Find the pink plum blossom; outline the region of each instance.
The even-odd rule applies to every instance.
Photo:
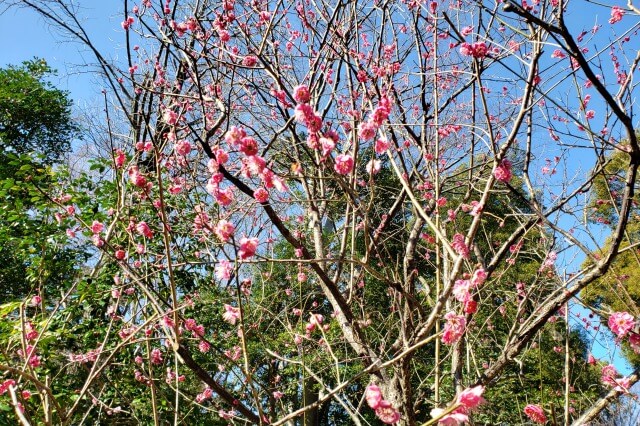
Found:
[[[178,119],[178,114],[174,111],[170,109],[168,109],[164,111],[163,115],[163,119],[166,123],[170,125],[174,125],[177,123]]]
[[[524,414],[528,416],[534,423],[543,424],[547,422],[547,419],[543,409],[538,405],[530,404],[524,407]]]
[[[229,31],[225,30],[219,30],[218,33],[219,36],[221,41],[224,43],[230,41],[231,37]]]
[[[251,155],[243,159],[243,167],[245,167],[250,176],[253,175],[259,175],[265,173],[266,164],[266,160],[260,156],[256,155]]]
[[[269,198],[269,194],[267,190],[263,188],[259,188],[254,191],[254,198],[260,203],[265,203],[267,202]]]
[[[162,364],[163,360],[162,352],[158,348],[154,348],[151,352],[150,356],[150,360],[152,364]]]
[[[230,237],[234,234],[235,230],[235,226],[230,222],[224,219],[222,219],[215,225],[214,229],[214,233],[221,241],[226,242],[228,241]]]
[[[431,411],[432,418],[437,419],[439,425],[448,425],[455,426],[466,423],[468,420],[468,413],[475,409],[480,405],[486,402],[482,396],[485,389],[483,386],[474,386],[476,387],[464,389],[456,398],[455,404],[448,411],[440,408],[436,408]],[[446,414],[444,413],[450,411]]]
[[[141,235],[142,235],[147,238],[153,238],[153,233],[147,223],[143,221],[140,221],[136,226],[136,231]]]
[[[93,221],[92,225],[91,226],[91,230],[93,234],[98,234],[102,232],[104,228],[104,225],[101,223],[97,221]]]
[[[506,183],[510,181],[512,177],[512,165],[510,161],[505,158],[495,169],[493,173],[495,178],[499,181]]]
[[[462,315],[458,315],[454,312],[448,312],[444,317],[447,322],[446,323],[443,330],[442,342],[449,345],[457,342],[464,333],[465,329],[466,323],[465,317]]]
[[[387,139],[383,138],[381,138],[376,140],[374,148],[376,154],[381,155],[385,153],[385,151],[389,149],[390,145]]]
[[[239,145],[239,150],[244,154],[248,156],[255,156],[258,152],[258,146],[257,142],[254,138],[249,136],[245,136],[240,140]]]
[[[42,298],[40,295],[37,295],[33,296],[30,302],[31,306],[38,306],[42,302]]]
[[[464,42],[460,45],[459,52],[464,56],[471,56],[475,58],[484,58],[488,53],[488,48],[485,42],[476,42],[472,44],[466,43],[468,42]]]
[[[322,149],[322,155],[325,156],[329,155],[333,150],[335,147],[335,142],[333,139],[329,138],[321,137],[320,139],[319,137],[319,142]]]
[[[469,35],[473,32],[473,27],[471,26],[467,26],[463,28],[462,28],[460,32],[461,32],[461,35],[465,36],[465,37]]]
[[[442,416],[445,410],[440,408],[433,408],[430,413],[433,419],[438,418],[438,424],[444,426],[457,426],[466,423],[468,420],[468,415],[464,413],[456,411]]]
[[[259,242],[258,238],[251,238],[243,237],[239,243],[239,247],[238,254],[241,260],[247,259],[254,256],[258,246]]]
[[[232,410],[228,411],[228,412],[221,409],[218,412],[218,414],[221,418],[225,420],[229,420],[233,418],[235,415],[235,411]]]
[[[460,45],[459,50],[460,54],[461,54],[464,56],[472,56],[473,54],[473,49],[470,43],[465,42]]]
[[[628,334],[632,330],[635,325],[635,321],[633,316],[626,312],[615,312],[609,317],[608,322],[609,327],[614,334],[621,338]]]
[[[629,377],[623,377],[616,379],[616,385],[614,388],[615,391],[618,392],[628,393],[631,386],[631,381]]]
[[[308,103],[310,100],[310,95],[309,88],[305,85],[300,85],[294,88],[293,96],[295,101],[302,104],[304,103]]]
[[[243,128],[235,126],[231,126],[225,134],[224,138],[226,142],[232,145],[238,144],[242,138],[246,137],[246,132]]]
[[[468,259],[470,252],[468,247],[465,242],[465,236],[459,233],[454,235],[452,241],[451,245],[454,250],[465,259]]]
[[[198,345],[198,350],[202,353],[208,353],[211,347],[211,345],[207,342],[203,340],[201,340]]]
[[[320,325],[322,324],[324,320],[324,316],[320,314],[311,314],[309,319],[309,323],[315,325]]]
[[[368,122],[364,122],[359,125],[358,130],[358,135],[360,139],[365,140],[369,140],[374,138],[376,131],[376,129],[374,125]]]
[[[104,245],[104,241],[99,234],[95,234],[93,235],[92,235],[91,239],[93,243],[96,247],[101,247]]]
[[[298,104],[295,108],[294,114],[296,121],[304,124],[311,132],[315,132],[319,131],[322,126],[322,118],[318,115],[316,113],[310,105],[306,104]]]
[[[398,422],[400,418],[400,414],[394,409],[391,403],[383,399],[380,388],[374,384],[370,384],[365,391],[365,398],[369,406],[374,409],[377,417],[385,424],[393,424]]]
[[[197,403],[201,403],[209,399],[213,396],[213,392],[211,388],[207,387],[201,393],[197,394],[195,399]]]
[[[485,42],[477,42],[472,44],[473,52],[473,56],[477,58],[482,58],[486,56],[488,52],[488,48]]]
[[[33,340],[37,338],[39,334],[31,322],[26,322],[25,327],[25,331],[24,333],[25,339],[29,340]]]
[[[483,268],[480,268],[475,271],[474,272],[471,280],[474,287],[476,287],[482,285],[485,281],[487,277],[487,273],[486,272]]]
[[[232,325],[235,325],[237,320],[241,318],[241,313],[239,308],[226,304],[224,305],[225,311],[223,314],[223,318],[224,320]]]
[[[178,155],[182,156],[186,156],[187,155],[191,152],[192,148],[192,147],[189,141],[185,140],[179,140],[175,145],[175,151]]]
[[[13,386],[17,385],[16,384],[15,380],[11,379],[7,379],[2,383],[0,385],[0,395],[4,395],[9,389],[9,387]]]
[[[130,16],[125,19],[125,20],[121,22],[121,27],[124,29],[122,30],[128,31],[135,21],[135,18],[131,16]]]
[[[606,384],[608,384],[614,386],[616,385],[615,380],[615,379],[618,374],[618,372],[614,365],[610,364],[607,365],[603,367],[602,366],[601,375],[601,381]]]
[[[234,200],[234,196],[232,188],[227,188],[225,189],[219,189],[215,190],[212,194],[217,202],[222,206],[227,206],[231,204]]]
[[[373,175],[378,174],[381,169],[381,164],[380,160],[371,159],[367,164],[365,168],[368,174]]]
[[[370,384],[365,391],[365,398],[368,405],[372,408],[377,408],[379,404],[382,400],[382,396],[380,388],[374,384]]]
[[[621,21],[625,13],[623,9],[618,6],[613,6],[611,10],[611,17],[609,20],[609,24],[614,24]]]
[[[215,154],[216,158],[215,160],[210,160],[213,161],[220,165],[226,164],[227,163],[229,159],[229,154],[224,150],[225,149],[219,148],[215,150]]]
[[[547,255],[545,260],[542,264],[539,270],[542,272],[544,270],[553,268],[554,264],[557,259],[557,253],[554,251],[550,251]]]
[[[470,291],[471,287],[471,280],[456,280],[454,284],[453,291],[452,293],[456,299],[460,302],[465,302],[471,299],[471,295]]]
[[[634,351],[636,353],[640,353],[640,334],[637,334],[633,332],[631,332],[629,336],[629,343],[631,347]]]
[[[341,155],[336,156],[335,160],[335,164],[334,168],[337,173],[343,175],[347,175],[352,172],[354,166],[354,162],[353,158],[349,155],[339,154]]]
[[[118,149],[115,152],[115,162],[116,168],[121,168],[123,167],[126,160],[126,156],[124,152],[122,150]]]
[[[215,267],[215,275],[218,280],[227,280],[231,278],[231,274],[233,270],[232,264],[226,259],[221,259]]]
[[[128,170],[129,178],[132,184],[138,187],[142,188],[146,187],[147,183],[145,176],[140,173],[138,168],[139,167],[136,166],[132,167]]]
[[[244,57],[242,61],[242,65],[246,67],[254,67],[257,63],[257,57],[253,56],[254,55],[251,55]]]
[[[233,350],[226,350],[223,352],[225,356],[233,361],[237,361],[240,357],[242,353],[242,349],[241,347],[236,345],[231,349]]]
[[[392,424],[397,423],[400,419],[400,415],[387,400],[382,400],[375,409],[375,414],[383,423],[388,424]]]
[[[456,400],[463,407],[468,410],[474,409],[485,402],[486,402],[482,396],[484,392],[485,388],[482,386],[474,386],[476,387],[466,389],[459,394]]]
[[[627,377],[618,377],[619,374],[617,370],[614,365],[610,364],[603,367],[601,373],[601,381],[605,384],[612,387],[615,391],[620,392],[628,392],[630,385],[630,379]]]

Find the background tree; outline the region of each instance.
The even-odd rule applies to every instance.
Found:
[[[47,79],[56,73],[43,60],[35,59],[18,66],[10,66],[0,70],[0,191],[3,201],[0,217],[0,302],[19,300],[29,294],[44,295],[45,291],[58,292],[73,276],[80,261],[76,250],[64,245],[58,235],[60,230],[47,195],[53,193],[58,176],[51,166],[69,152],[72,139],[80,134],[71,116],[72,103],[67,93],[54,87]]]
[[[0,145],[3,155],[9,153],[24,154],[34,152],[39,153],[45,162],[50,164],[61,159],[70,149],[72,140],[79,136],[79,130],[71,116],[72,103],[67,92],[55,88],[47,79],[56,74],[42,58],[26,61],[20,66],[11,66],[0,69]]]
[[[607,322],[611,314],[615,312],[627,312],[636,317],[640,317],[640,287],[637,279],[640,275],[640,252],[638,248],[640,241],[640,217],[638,207],[638,195],[636,195],[633,202],[632,220],[627,229],[620,247],[619,255],[609,271],[591,286],[582,292],[582,300],[587,304],[597,309],[598,314],[603,322]],[[623,141],[622,149],[613,153],[606,157],[600,171],[597,175],[591,193],[589,216],[590,220],[607,228],[614,227],[618,220],[620,205],[620,193],[625,184],[624,179],[623,165],[628,156],[626,145]],[[623,344],[623,355],[636,367],[640,364],[639,347],[635,345]],[[607,239],[599,250],[594,253],[594,257],[599,257],[612,243],[611,239]]]

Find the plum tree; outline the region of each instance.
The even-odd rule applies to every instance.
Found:
[[[615,396],[628,392],[638,375],[623,377],[613,367],[592,361],[579,331],[570,323],[571,305],[582,291],[607,273],[622,248],[632,210],[640,157],[633,106],[638,60],[621,61],[637,36],[638,10],[589,5],[610,17],[607,28],[572,19],[576,4],[553,0],[529,2],[404,1],[362,2],[180,1],[125,3],[122,19],[123,62],[111,62],[92,45],[71,2],[20,0],[91,48],[105,80],[106,120],[119,126],[108,134],[114,152],[91,166],[101,176],[68,183],[51,196],[72,239],[92,242],[99,257],[88,276],[60,298],[57,310],[11,311],[18,331],[7,340],[0,365],[8,373],[7,386],[16,415],[70,424],[84,418],[144,423],[331,424],[395,423],[406,425],[506,420],[584,424],[612,399],[595,394],[603,386]],[[612,153],[621,151],[615,224],[602,239],[584,214],[590,206],[587,194]],[[63,367],[59,350],[40,342],[53,334],[72,338],[82,330],[84,342]],[[618,313],[611,327],[624,340],[636,320]],[[18,393],[29,388],[40,391],[40,403]],[[79,301],[92,301],[90,315],[78,314]],[[64,384],[46,380],[51,371],[64,372]],[[74,334],[67,331],[61,317],[73,318]],[[582,266],[571,260],[579,255],[590,259]],[[535,392],[517,390],[535,384]],[[594,256],[597,243],[605,248]]]

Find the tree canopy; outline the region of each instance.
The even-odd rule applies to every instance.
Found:
[[[50,197],[59,177],[52,165],[61,160],[64,154],[69,152],[72,138],[79,136],[79,129],[72,117],[70,94],[55,88],[47,79],[55,73],[44,60],[35,59],[18,66],[9,66],[0,70],[0,196],[2,203],[0,210],[0,302],[13,302],[29,295],[60,291],[72,279],[79,264],[78,252],[63,243],[60,236],[61,229],[56,221]]]
[[[57,89],[47,79],[55,73],[43,59],[34,59],[17,66],[10,66],[0,69],[0,147],[3,154],[9,153],[24,154],[34,152],[40,154],[46,163],[51,163],[62,158],[70,149],[71,141],[79,135],[77,126],[71,116],[72,103],[67,92]]]

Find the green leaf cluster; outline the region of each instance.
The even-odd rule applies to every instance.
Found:
[[[51,164],[61,159],[69,150],[73,139],[79,136],[79,128],[72,119],[71,114],[72,103],[67,92],[55,88],[46,78],[55,74],[43,59],[35,59],[25,62],[20,66],[10,66],[0,70],[0,150],[6,153],[26,154],[32,152],[40,153],[47,164]]]

